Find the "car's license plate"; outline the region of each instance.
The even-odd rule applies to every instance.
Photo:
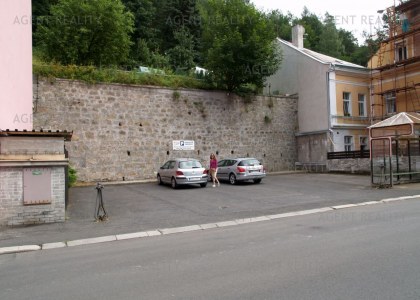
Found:
[[[197,181],[201,179],[200,177],[190,177],[190,179],[188,180],[193,181]]]

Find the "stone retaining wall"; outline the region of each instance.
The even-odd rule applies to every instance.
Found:
[[[371,171],[370,160],[369,158],[359,158],[355,159],[335,159],[327,160],[327,170],[330,172],[336,172],[353,173],[366,174],[370,174]]]
[[[74,131],[72,141],[66,143],[71,165],[77,170],[79,182],[137,180],[154,178],[156,169],[168,159],[176,157],[193,157],[202,160],[204,164],[208,164],[210,152],[217,152],[219,160],[226,157],[249,156],[259,158],[270,172],[293,169],[296,159],[297,99],[292,97],[255,97],[249,103],[237,96],[218,91],[189,90],[115,84],[87,84],[83,82],[57,79],[53,80],[38,79],[34,87],[34,107],[33,124],[36,129],[55,129]],[[193,140],[195,144],[195,151],[174,151],[172,147],[173,140]]]

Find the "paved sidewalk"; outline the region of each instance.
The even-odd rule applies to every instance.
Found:
[[[420,194],[420,184],[413,184],[397,186],[391,189],[372,189],[369,184],[369,177],[331,174],[289,174],[268,176],[260,185],[248,184],[233,186],[225,183],[214,189],[210,187],[205,188],[189,187],[173,190],[167,186],[158,186],[155,182],[118,185],[106,185],[103,191],[105,207],[109,215],[109,220],[102,222],[94,222],[96,194],[95,186],[79,187],[70,189],[70,199],[67,211],[67,222],[60,223],[21,227],[0,227],[0,248],[14,246],[51,244],[50,247],[71,244],[78,244],[77,240],[101,237],[128,238],[133,236],[127,234],[136,233],[141,236],[148,232],[152,235],[194,230],[201,230],[206,228],[217,227],[267,220],[285,213],[301,211],[309,211],[320,208],[328,210],[348,207],[360,202],[375,203],[384,199],[411,196]]]

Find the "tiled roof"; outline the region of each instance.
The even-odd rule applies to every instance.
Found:
[[[14,130],[6,129],[4,130],[0,129],[0,137],[5,136],[21,136],[42,137],[64,137],[65,141],[70,141],[72,137],[73,131],[69,132],[66,130],[62,131],[58,130],[55,131],[51,130],[45,130],[41,129],[37,131],[38,130],[20,130],[16,129]]]

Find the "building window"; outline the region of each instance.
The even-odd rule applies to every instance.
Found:
[[[368,144],[368,137],[360,137],[360,149],[361,151],[369,149]]]
[[[402,61],[407,59],[408,57],[407,47],[404,42],[400,44],[397,44],[396,47],[396,61]]]
[[[395,92],[389,92],[391,93],[387,93],[384,95],[386,108],[386,113],[388,114],[392,114],[396,112],[396,96]]]
[[[344,149],[347,153],[347,151],[352,151],[353,149],[353,137],[351,136],[344,136]]]
[[[343,92],[343,108],[344,116],[350,116],[351,114],[351,98],[350,100],[351,94],[348,92]]]
[[[363,94],[359,94],[358,97],[358,102],[359,116],[366,116],[365,113],[365,95]]]

